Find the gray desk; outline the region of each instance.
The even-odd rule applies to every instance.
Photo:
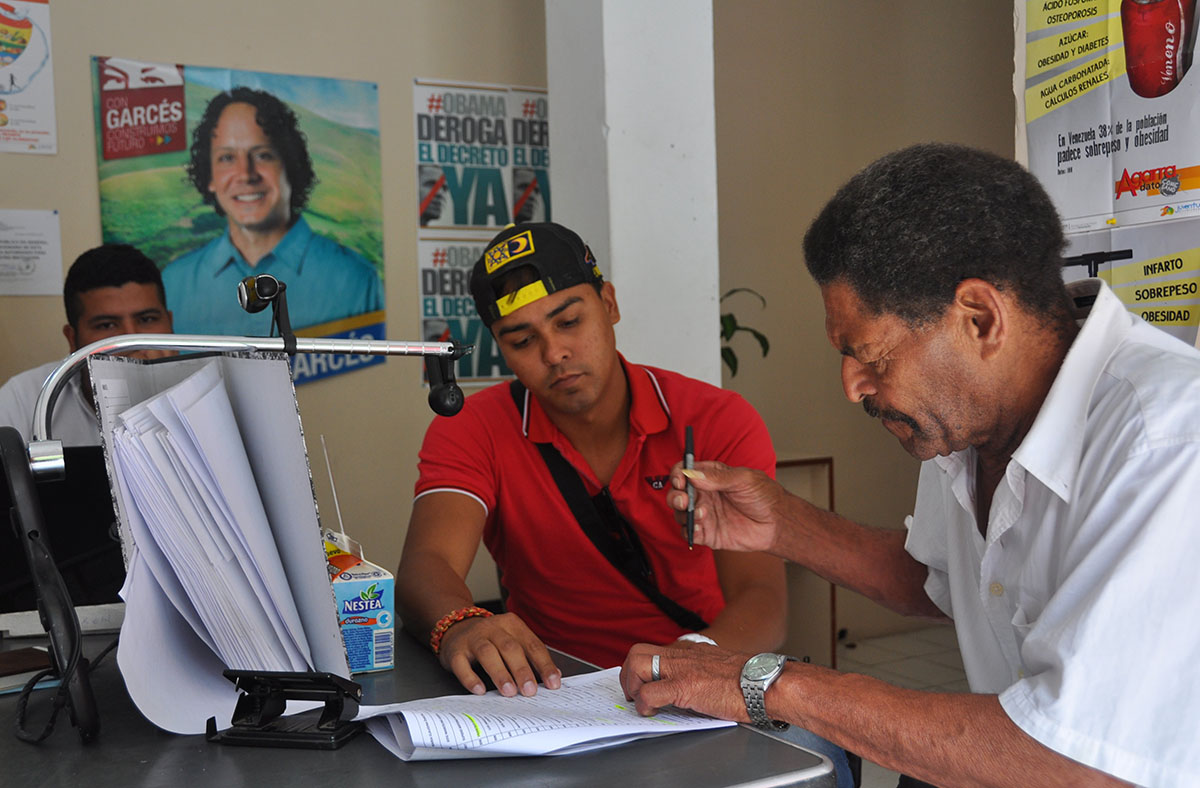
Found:
[[[576,755],[535,758],[510,758],[406,763],[394,757],[364,732],[337,751],[235,747],[208,743],[203,736],[180,736],[161,731],[142,718],[128,697],[115,662],[114,651],[91,676],[102,723],[98,741],[84,747],[62,711],[55,732],[39,746],[20,742],[12,732],[17,696],[0,696],[0,757],[5,785],[27,788],[58,786],[252,786],[295,785],[368,787],[382,784],[402,786],[564,786],[687,785],[693,788],[736,785],[759,787],[793,785],[829,788],[835,785],[834,773],[818,755],[743,727],[673,735]],[[430,654],[407,635],[398,635],[396,670],[358,676],[368,703],[395,702],[463,691]],[[52,690],[38,690],[31,701],[32,728],[44,721]],[[587,664],[556,654],[556,660],[567,676],[590,670]],[[99,652],[112,636],[88,636],[84,651],[89,657]],[[28,644],[23,640],[0,640],[0,648],[13,648]]]

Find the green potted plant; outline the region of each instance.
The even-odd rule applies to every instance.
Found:
[[[738,359],[736,353],[730,345],[730,340],[739,332],[747,332],[756,340],[761,349],[763,358],[769,353],[769,342],[766,336],[756,329],[740,324],[733,312],[724,312],[720,316],[722,346],[721,351],[722,360],[729,369],[731,376],[736,376],[738,369]],[[764,309],[766,305],[765,298],[755,290],[743,287],[730,289],[719,298],[722,303],[728,298],[738,293],[749,293],[756,297]]]

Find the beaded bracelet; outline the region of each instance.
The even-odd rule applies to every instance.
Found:
[[[431,630],[430,645],[435,655],[439,653],[441,643],[445,634],[454,624],[471,617],[489,617],[494,616],[492,612],[476,606],[467,606],[451,612],[440,619]]]

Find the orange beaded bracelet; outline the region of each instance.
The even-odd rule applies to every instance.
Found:
[[[468,606],[454,611],[441,618],[431,630],[430,645],[434,654],[438,654],[442,640],[445,634],[454,624],[471,617],[489,617],[494,616],[492,612],[476,606]]]

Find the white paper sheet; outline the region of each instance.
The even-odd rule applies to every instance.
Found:
[[[158,584],[135,549],[130,558],[125,584],[121,593],[132,614],[125,617],[116,656],[128,691],[142,714],[160,728],[174,733],[191,734],[204,733],[207,716],[214,716],[223,728],[228,727],[238,696],[236,686],[221,675],[225,665],[172,605],[168,595]]]
[[[216,480],[222,512],[232,515],[224,527],[235,526],[225,534],[236,559],[255,586],[255,592],[270,615],[269,619],[293,662],[312,663],[292,596],[229,400],[221,380],[217,365],[213,363],[168,393],[177,413],[199,451],[188,453],[194,457],[202,457],[210,476]],[[173,440],[182,444],[181,436],[173,434]],[[184,386],[194,380],[192,389]]]
[[[147,566],[160,586],[184,595],[170,598],[188,602],[180,611],[229,668],[302,671],[311,668],[311,658],[286,577],[283,570],[217,363],[212,361],[183,381],[119,414],[113,433],[115,465],[132,502],[130,524],[138,542],[147,552]]]
[[[626,701],[618,680],[619,667],[565,678],[559,691],[540,688],[535,696],[504,697],[494,690],[482,696],[456,695],[381,706],[362,706],[357,719],[367,719],[368,730],[389,751],[404,760],[421,760],[567,754],[616,745],[639,738],[734,726],[733,722],[713,719],[685,711],[664,710],[652,717],[640,717],[632,703]]]
[[[63,279],[59,215],[57,211],[0,209],[0,295],[59,295],[62,291]]]
[[[214,717],[219,730],[229,727],[237,692],[222,670],[236,665],[218,656],[217,637],[250,654],[247,643],[282,639],[277,624],[312,654],[312,669],[350,676],[328,574],[299,416],[286,358],[227,354],[217,357],[189,356],[148,364],[130,358],[93,356],[87,361],[102,421],[102,438],[114,493],[128,575],[122,595],[128,605],[117,658],[129,692],[139,711],[160,728],[179,733],[203,733],[207,718]],[[239,431],[250,469],[233,483],[247,482],[242,491],[256,490],[271,528],[264,538],[237,535],[232,506],[225,501],[218,475],[210,470],[172,402],[155,398],[211,364],[217,364],[237,424],[224,432]],[[235,556],[230,562],[248,578],[261,573],[261,584],[236,597],[266,610],[259,593],[295,604],[295,614],[280,601],[278,618],[253,638],[239,634],[245,622],[218,616],[205,623],[196,602],[188,598],[183,579],[193,580],[226,554],[223,543]],[[187,557],[176,556],[185,578],[176,573],[132,500],[135,489],[162,516],[179,519],[176,527],[192,534],[196,544],[209,546]],[[116,432],[125,414],[143,431],[142,418],[155,428],[145,433],[153,442],[137,443],[136,459],[175,474],[177,496],[120,460]],[[252,543],[277,556],[281,572],[258,554],[244,565],[235,557]],[[314,707],[314,702],[291,702],[287,714]],[[191,519],[206,510],[214,519],[197,522]],[[140,403],[148,403],[141,416],[128,411]],[[169,530],[163,538],[178,542]]]

